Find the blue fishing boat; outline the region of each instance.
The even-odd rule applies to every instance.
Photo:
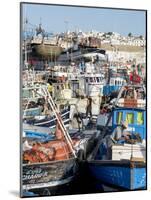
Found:
[[[107,161],[95,160],[91,162],[89,162],[89,168],[91,172],[91,175],[101,184],[103,183],[111,185],[111,186],[120,188],[124,190],[128,190],[145,189],[146,187],[146,164],[142,162],[130,161]]]
[[[112,122],[112,126],[113,128],[111,132],[106,131],[102,132],[102,136],[91,155],[88,159],[88,168],[93,178],[99,183],[104,183],[116,187],[121,188],[124,190],[129,190],[146,189],[146,143],[145,145],[146,137],[146,110],[139,108],[116,108],[111,112]],[[130,137],[126,141],[126,139],[114,141],[113,134],[116,128],[120,126],[123,121],[127,123],[127,128],[126,130]],[[113,145],[109,147],[109,141],[113,141]]]

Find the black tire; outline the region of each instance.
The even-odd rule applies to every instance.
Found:
[[[45,188],[42,193],[42,195],[47,196],[51,196],[51,193],[49,189],[47,188]]]

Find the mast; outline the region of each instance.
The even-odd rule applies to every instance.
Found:
[[[28,61],[27,48],[27,29],[28,19],[26,18],[24,22],[24,26],[23,30],[25,34],[24,43],[24,52],[25,50],[24,55],[25,53],[24,65],[25,69],[28,69]]]

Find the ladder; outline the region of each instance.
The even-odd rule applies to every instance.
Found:
[[[53,112],[54,113],[58,123],[61,129],[61,131],[62,131],[67,142],[75,158],[77,157],[76,154],[73,144],[73,143],[69,134],[63,122],[59,112],[48,90],[49,89],[43,88],[42,89],[42,90],[46,99],[47,96],[49,98],[47,99],[50,106]]]

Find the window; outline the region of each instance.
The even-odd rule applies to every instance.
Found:
[[[96,77],[98,84],[100,80],[99,77]]]
[[[91,76],[90,78],[90,82],[93,82],[93,78]]]
[[[126,122],[129,124],[133,124],[134,122],[134,113],[127,113],[126,116]]]
[[[139,125],[143,125],[144,123],[143,112],[138,112],[137,115],[137,124]]]
[[[121,112],[117,112],[116,118],[116,122],[117,124],[121,124],[123,116],[123,113]]]

